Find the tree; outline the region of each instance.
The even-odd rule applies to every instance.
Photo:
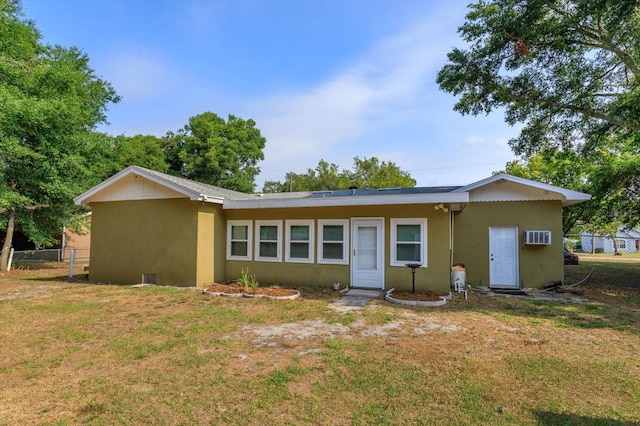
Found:
[[[336,190],[345,189],[355,186],[360,188],[411,187],[415,186],[416,182],[408,172],[404,172],[393,162],[381,162],[375,157],[361,159],[355,156],[353,170],[345,170],[339,171],[339,167],[335,164],[320,160],[315,169],[308,169],[305,174],[287,173],[283,182],[275,181],[266,181],[263,188],[263,192],[281,192],[304,191]]]
[[[526,161],[517,160],[507,163],[505,172],[512,175],[595,195],[596,187],[587,179],[594,171],[594,164],[585,160],[572,151],[548,150],[541,153],[535,154]],[[598,215],[600,197],[594,197],[590,201],[566,207],[563,216],[563,230],[564,234],[579,232],[583,228]]]
[[[523,160],[516,160],[508,163],[505,172],[510,174],[591,194],[592,200],[565,208],[563,216],[563,227],[565,234],[585,231],[601,233],[622,226],[633,227],[637,218],[633,214],[640,209],[639,203],[637,177],[640,172],[640,163],[630,155],[618,155],[605,150],[598,150],[587,157],[578,155],[575,151],[546,150]]]
[[[120,100],[110,84],[97,77],[89,66],[89,58],[78,49],[42,44],[40,34],[33,23],[25,18],[18,0],[0,0],[0,150],[3,154],[0,158],[0,213],[5,236],[0,257],[0,269],[6,268],[14,231],[17,227],[38,245],[51,244],[64,225],[77,214],[72,198],[86,188],[86,169],[82,155],[83,145],[78,135],[83,134],[106,120],[105,114],[108,103]]]
[[[408,172],[402,171],[394,162],[381,162],[375,157],[361,159],[358,157],[354,157],[354,171],[349,174],[352,185],[361,188],[371,187],[372,188],[393,188],[414,187],[417,182],[412,178]]]
[[[182,129],[175,133],[169,132],[163,140],[163,146],[170,172],[183,177],[233,190],[250,193],[255,189],[255,178],[260,170],[256,163],[264,159],[263,151],[266,141],[252,119],[246,120],[229,115],[227,122],[210,111],[189,118],[189,123]]]
[[[439,72],[437,81],[441,89],[459,97],[454,109],[463,114],[487,114],[498,108],[504,108],[506,122],[510,124],[525,123],[522,132],[509,143],[516,154],[525,157],[548,150],[573,151],[585,160],[595,155],[599,161],[606,158],[602,151],[610,153],[614,157],[627,156],[627,167],[613,167],[612,174],[606,177],[600,172],[600,183],[609,182],[608,191],[622,190],[633,196],[636,210],[623,209],[627,221],[638,220],[638,175],[633,172],[639,168],[638,148],[640,140],[640,44],[637,37],[640,32],[640,5],[634,1],[586,0],[482,0],[470,5],[470,11],[459,31],[469,47],[465,49],[454,48],[448,55],[448,62]]]
[[[131,165],[135,165],[166,173],[169,169],[166,161],[161,139],[151,135],[137,135],[130,137],[122,135],[114,136],[96,132],[91,132],[81,136],[85,147],[84,155],[88,169],[92,177],[92,184],[95,185]]]
[[[285,178],[283,182],[275,181],[266,181],[263,188],[263,192],[268,193],[302,191],[314,191],[340,189],[348,188],[351,184],[349,177],[345,175],[345,172],[340,172],[339,167],[335,164],[320,160],[315,169],[308,168],[306,173],[302,174],[297,174],[293,172],[286,173]]]
[[[624,2],[599,0],[495,0],[473,3],[466,23],[458,30],[470,45],[470,50],[454,49],[448,55],[449,61],[438,74],[437,81],[442,90],[461,96],[454,109],[464,114],[488,113],[499,107],[505,107],[507,123],[525,122],[526,126],[512,145],[518,154],[534,152],[546,146],[576,147],[576,142],[585,143],[592,134],[614,128],[621,132],[640,131],[640,96],[638,75],[640,56],[640,44],[636,41],[640,29],[640,9],[637,2]]]

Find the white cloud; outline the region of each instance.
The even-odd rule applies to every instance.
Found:
[[[475,135],[472,134],[463,139],[463,144],[473,145],[486,144],[488,143],[488,142],[487,138]]]
[[[224,7],[224,2],[194,0],[183,3],[183,8],[182,24],[191,33],[200,38],[205,38],[211,34],[215,29],[222,14],[222,10]]]
[[[174,75],[169,66],[165,64],[164,60],[139,48],[124,48],[107,55],[106,64],[101,68],[106,70],[105,77],[116,89],[119,95],[128,101],[138,101],[160,96],[168,90],[168,84],[174,80]]]
[[[463,145],[492,145],[502,147],[508,147],[509,138],[504,137],[500,137],[494,138],[487,136],[480,136],[472,134],[465,137],[462,142]]]
[[[499,138],[498,137],[495,141],[496,144],[500,146],[506,147],[508,146],[509,138],[503,137]]]
[[[431,91],[437,90],[434,83],[435,73],[441,65],[448,49],[455,39],[455,24],[441,14],[433,13],[434,18],[418,20],[405,31],[382,40],[349,67],[329,80],[301,93],[284,93],[253,101],[250,109],[267,141],[265,160],[261,165],[263,180],[281,179],[288,170],[302,171],[317,164],[321,158],[349,168],[355,155],[369,156],[373,155],[355,150],[358,143],[370,144],[370,151],[377,151],[381,142],[375,134],[397,123],[405,123],[418,116],[426,117],[428,113],[422,109]],[[451,33],[450,44],[442,36]],[[439,40],[438,45],[433,45],[434,38]],[[380,160],[391,160],[388,156]]]

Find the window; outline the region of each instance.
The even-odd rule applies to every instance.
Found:
[[[620,250],[626,250],[627,248],[627,243],[626,239],[617,239],[617,248]]]
[[[348,241],[349,229],[348,224],[348,220],[318,220],[318,263],[329,264],[349,264],[348,252],[349,248]]]
[[[267,220],[263,221],[255,221],[256,226],[255,237],[256,242],[255,251],[255,260],[260,261],[281,262],[282,258],[281,239],[281,233],[282,221]]]
[[[427,219],[403,219],[391,219],[391,266],[405,266],[409,263],[418,263],[425,267],[427,266],[426,252]]]
[[[231,220],[227,222],[227,260],[251,260],[251,245],[252,225],[251,221]]]
[[[286,220],[286,254],[285,258],[287,262],[314,263],[314,224],[313,220]]]

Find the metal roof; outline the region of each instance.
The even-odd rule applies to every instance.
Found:
[[[451,203],[459,208],[470,201],[469,193],[478,188],[485,187],[489,184],[505,180],[546,191],[553,191],[563,199],[563,206],[589,200],[589,195],[505,174],[499,174],[466,186],[444,186],[401,188],[375,188],[297,192],[248,194],[198,182],[137,166],[130,166],[75,199],[76,204],[90,204],[93,196],[117,181],[133,174],[149,179],[185,195],[190,199],[221,204],[227,209],[244,209],[335,206],[437,203]]]

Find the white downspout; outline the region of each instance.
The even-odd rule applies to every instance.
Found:
[[[451,268],[453,264],[454,246],[454,234],[455,230],[454,223],[454,211],[450,210],[449,230],[450,242],[450,266]]]

